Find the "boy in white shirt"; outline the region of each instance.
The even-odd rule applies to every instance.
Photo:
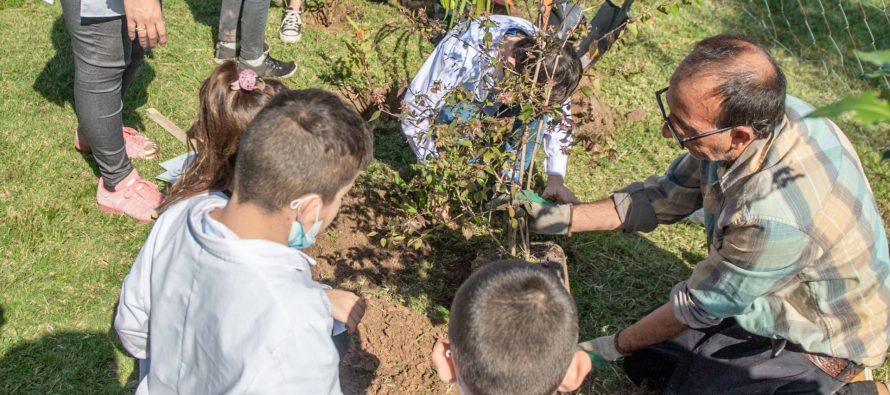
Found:
[[[532,23],[521,18],[501,15],[494,15],[478,20],[468,21],[450,30],[426,60],[410,84],[403,98],[402,107],[405,114],[400,126],[419,162],[437,154],[430,131],[433,124],[447,124],[457,121],[465,121],[479,111],[489,116],[502,116],[511,111],[497,100],[496,83],[504,77],[494,63],[498,63],[520,74],[534,73],[534,66],[538,58],[543,60],[538,80],[540,92],[550,76],[553,84],[550,95],[550,103],[561,103],[562,122],[549,122],[549,117],[544,118],[546,125],[542,127],[544,148],[546,154],[545,169],[548,175],[544,197],[555,197],[564,202],[577,202],[577,198],[564,184],[569,148],[571,144],[571,121],[570,96],[579,83],[582,71],[580,60],[571,45],[565,44],[560,48],[539,53],[534,37],[539,31]],[[448,94],[460,88],[471,95],[473,100],[447,105]],[[530,163],[536,138],[531,136],[526,151],[525,166]],[[533,134],[538,130],[537,119],[527,129]]]
[[[345,323],[351,333],[363,315],[363,303],[353,293],[330,289],[312,280],[310,268],[314,260],[297,249],[310,246],[332,221],[358,173],[370,162],[373,153],[371,132],[356,111],[329,92],[313,89],[280,93],[252,120],[240,138],[231,199],[219,194],[201,195],[176,203],[159,217],[123,285],[114,325],[125,349],[138,359],[151,359],[149,373],[140,383],[136,394],[298,393],[303,394],[341,394],[338,373],[339,355],[331,336],[335,320]]]

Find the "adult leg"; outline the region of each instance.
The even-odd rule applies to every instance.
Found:
[[[125,76],[130,80],[141,62],[141,50],[138,62],[131,62],[133,44],[126,35],[125,23],[122,18],[107,19],[84,24],[80,20],[80,0],[64,0],[63,5],[63,12],[72,43],[75,65],[75,81],[74,85],[75,107],[79,126],[91,147],[106,189],[113,192],[115,185],[129,175],[133,168],[125,150],[125,142],[121,133],[122,125],[122,96]]]
[[[222,0],[220,10],[218,36],[218,41],[226,43],[230,43],[234,44],[237,40],[237,31],[239,19],[241,12],[242,4],[243,0]]]
[[[770,339],[751,334],[736,324],[734,320],[727,320],[717,330],[700,337],[690,336],[686,332],[677,338],[693,339],[693,342],[666,342],[643,350],[663,356],[676,356],[666,359],[672,364],[669,376],[664,383],[663,393],[671,394],[832,394],[844,384],[821,371],[801,354],[787,350],[772,358],[772,344]]]
[[[259,59],[263,54],[263,49],[265,29],[268,18],[268,13],[270,4],[270,0],[243,0],[240,23],[241,32],[240,43],[240,57],[244,60],[252,60]]]

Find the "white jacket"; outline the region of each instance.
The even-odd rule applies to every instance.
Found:
[[[137,359],[151,358],[150,373],[139,384],[136,394],[233,394],[237,393],[268,394],[341,394],[338,373],[339,358],[331,337],[333,321],[330,304],[321,284],[312,280],[310,270],[313,260],[298,250],[271,241],[241,239],[225,226],[208,215],[211,210],[223,207],[228,200],[222,194],[196,196],[172,206],[158,219],[123,284],[114,325],[124,347]]]

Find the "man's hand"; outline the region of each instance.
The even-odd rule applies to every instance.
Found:
[[[344,323],[349,333],[353,333],[356,329],[363,316],[365,311],[366,303],[364,299],[360,299],[358,296],[351,292],[335,289],[324,289],[331,303],[332,315],[334,319]]]
[[[571,205],[556,205],[544,199],[535,193],[529,190],[524,190],[517,193],[513,200],[524,207],[529,217],[529,230],[537,234],[554,235],[568,235],[572,217],[572,209]],[[509,196],[505,194],[495,198],[489,205],[493,209],[500,209],[505,205],[509,204]]]
[[[616,335],[609,335],[596,338],[579,344],[580,348],[585,351],[596,355],[607,361],[614,361],[623,356],[623,354],[616,349]]]
[[[580,202],[573,192],[565,186],[563,176],[555,175],[549,175],[547,181],[546,186],[542,194],[543,197],[549,199],[554,199],[561,203],[579,204]]]
[[[160,0],[123,0],[126,17],[128,35],[131,40],[138,38],[140,46],[147,49],[152,48],[159,44],[162,45],[167,43],[167,35],[166,28],[161,9]]]

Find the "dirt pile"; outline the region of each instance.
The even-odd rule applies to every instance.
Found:
[[[431,366],[429,355],[437,339],[446,336],[446,328],[442,326],[433,326],[427,317],[409,308],[376,298],[370,298],[366,313],[353,337],[353,342],[348,353],[341,362],[340,375],[342,388],[345,394],[404,394],[445,393],[447,386],[439,381]]]

